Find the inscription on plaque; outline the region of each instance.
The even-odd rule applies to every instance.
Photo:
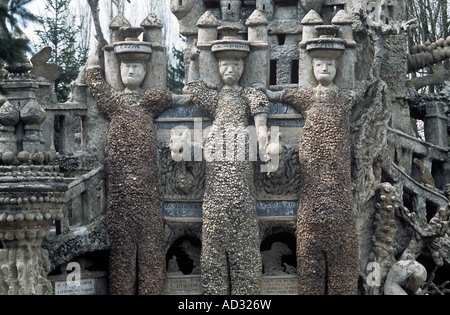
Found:
[[[175,202],[163,201],[163,210],[164,216],[169,217],[202,217],[202,202]]]
[[[297,277],[294,275],[290,276],[265,276],[262,278],[261,291],[262,295],[298,295],[297,281]]]
[[[257,201],[257,212],[258,216],[292,216],[296,215],[298,206],[298,201],[281,201],[269,200],[267,201]]]
[[[248,45],[244,45],[232,43],[225,43],[221,44],[216,44],[212,46],[212,50],[213,52],[227,50],[237,50],[250,52],[250,49]]]
[[[315,43],[308,43],[307,48],[307,50],[316,49],[336,49],[345,50],[345,45],[337,43],[323,42],[319,42]]]
[[[296,275],[289,275],[287,276],[263,276],[261,286],[261,295],[298,295],[297,280]],[[166,282],[165,294],[170,295],[202,295],[201,276],[198,275],[194,276],[172,276],[168,275]]]
[[[84,279],[80,281],[80,285],[72,285],[68,283],[70,282],[64,281],[56,281],[55,284],[55,295],[93,295],[96,293],[95,290],[95,279]]]
[[[166,286],[165,293],[168,295],[202,295],[201,280],[200,276],[182,276],[172,277],[169,275],[166,280]]]
[[[295,216],[297,212],[298,205],[298,201],[263,200],[265,201],[257,201],[256,208],[258,216]],[[163,201],[163,212],[165,217],[191,217],[198,218],[202,217],[202,202],[179,202]]]

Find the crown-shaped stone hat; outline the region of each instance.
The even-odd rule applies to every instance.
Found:
[[[240,29],[233,25],[226,25],[218,27],[219,34],[220,32],[224,37],[222,39],[212,42],[211,52],[213,52],[217,59],[228,58],[245,58],[250,52],[250,45],[248,41],[238,39],[237,35]]]
[[[139,35],[143,32],[144,28],[142,27],[125,26],[120,28],[120,30],[126,40],[118,42],[113,44],[114,50],[117,56],[120,61],[137,62],[146,62],[150,57],[152,53],[152,44],[147,42],[141,41],[138,39]]]
[[[312,58],[338,58],[342,55],[345,50],[345,40],[336,37],[340,27],[336,25],[316,25],[315,28],[319,36],[318,38],[309,39],[306,43],[306,50]]]

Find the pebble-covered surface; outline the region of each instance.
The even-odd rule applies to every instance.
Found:
[[[145,92],[119,93],[115,91],[105,82],[100,68],[90,68],[86,73],[86,80],[92,93],[97,100],[99,108],[111,121],[108,133],[106,151],[106,165],[108,173],[108,185],[109,199],[106,222],[111,245],[109,290],[111,294],[162,294],[164,290],[165,274],[165,263],[162,207],[160,197],[156,159],[156,132],[154,121],[163,111],[171,106],[172,98],[170,92],[159,90],[150,90]]]
[[[235,155],[233,161],[226,161],[219,159],[206,161],[206,181],[203,205],[202,248],[201,260],[203,293],[208,295],[217,294],[246,294],[260,294],[262,266],[259,244],[259,233],[255,194],[253,165],[248,159],[241,161]],[[187,87],[192,100],[205,114],[214,120],[211,132],[206,140],[205,148],[213,148],[222,143],[220,134],[238,127],[244,128],[248,126],[249,118],[256,113],[269,112],[269,103],[265,95],[261,92],[251,88],[229,91],[222,90],[218,92],[207,88],[202,82],[190,82]]]
[[[297,253],[299,294],[357,294],[358,264],[358,243],[352,202],[351,187],[351,153],[349,123],[350,108],[354,98],[334,88],[326,90],[315,89],[294,89],[285,91],[283,101],[293,106],[300,112],[307,113],[307,117],[302,138],[299,146],[300,176],[299,208],[297,220]]]

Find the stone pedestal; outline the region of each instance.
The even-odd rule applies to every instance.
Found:
[[[0,239],[3,247],[0,251],[0,294],[15,295],[41,295],[52,294],[52,286],[46,277],[50,268],[47,251],[41,248],[42,241],[48,235],[54,220],[61,220],[63,216],[62,210],[65,203],[64,193],[67,187],[62,178],[58,175],[59,167],[49,166],[23,165],[21,166],[0,166]]]

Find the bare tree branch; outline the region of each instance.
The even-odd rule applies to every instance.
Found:
[[[108,45],[108,42],[105,40],[101,27],[99,15],[99,7],[98,0],[87,0],[89,5],[91,9],[92,16],[94,21],[94,25],[96,33],[96,37],[98,42],[97,47],[96,53],[99,58],[101,66],[104,67],[104,65],[103,48]]]

